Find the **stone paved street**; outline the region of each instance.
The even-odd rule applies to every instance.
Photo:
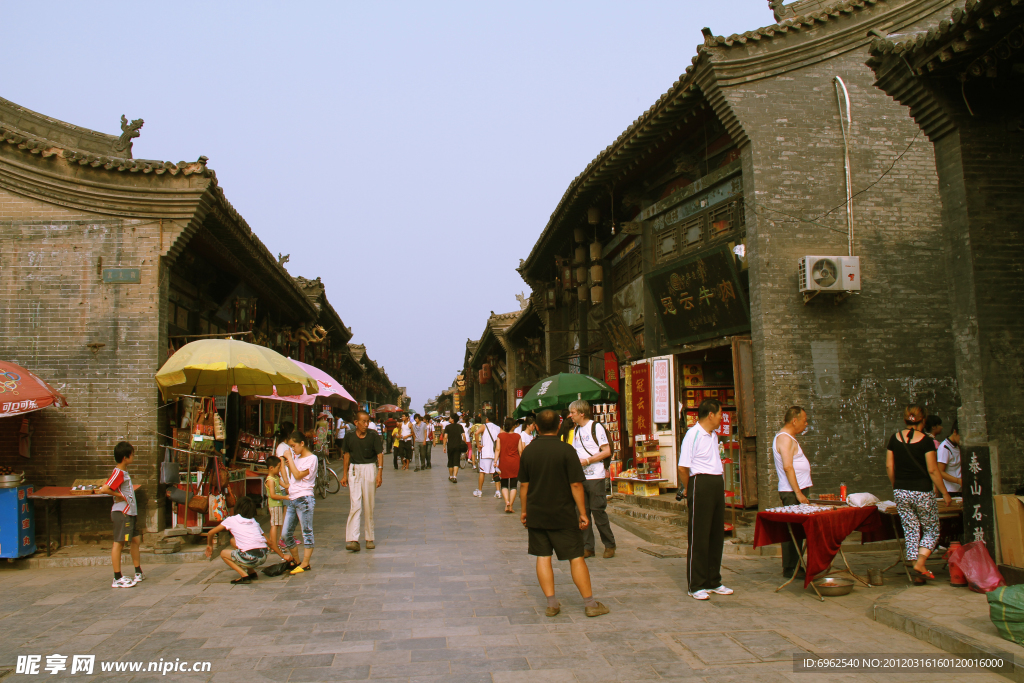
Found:
[[[659,559],[636,549],[649,544],[617,528],[618,556],[590,560],[596,597],[612,608],[609,615],[587,620],[565,563],[556,563],[556,578],[563,609],[559,616],[547,619],[519,516],[503,514],[500,500],[471,497],[474,484],[466,471],[457,486],[449,483],[443,466],[421,473],[393,471],[387,458],[384,486],[378,493],[376,550],[350,553],[343,550],[347,492],[330,497],[316,508],[317,549],[311,574],[277,579],[264,577],[251,586],[230,586],[234,574],[216,563],[147,566],[148,580],[129,590],[111,590],[109,568],[10,570],[2,574],[5,589],[0,604],[0,666],[11,669],[19,655],[94,654],[98,661],[210,660],[211,674],[100,674],[86,680],[267,681],[374,680],[459,682],[677,680],[708,681],[943,681],[937,674],[793,674],[792,653],[934,653],[941,651],[869,619],[867,589],[821,604],[793,586],[777,594],[772,591],[779,582],[778,559],[727,557],[724,577],[737,594],[700,604],[683,594],[684,558]],[[999,681],[995,673],[957,676],[962,681]],[[4,680],[52,678],[45,671],[39,676],[13,676]]]

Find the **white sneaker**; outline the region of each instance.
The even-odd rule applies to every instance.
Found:
[[[494,497],[496,498],[500,498],[502,497],[500,491],[496,491]]]
[[[137,583],[142,581],[146,578],[143,572],[136,572],[135,575],[135,582]]]
[[[480,497],[482,496],[482,492],[479,490],[474,490],[473,495],[476,497]]]
[[[695,592],[688,592],[688,595],[693,598],[699,600],[708,600],[710,596],[707,591],[702,589]]]
[[[710,592],[721,595],[730,595],[734,593],[734,590],[723,585],[721,585],[718,587],[710,590]]]
[[[114,579],[112,584],[112,588],[131,588],[138,582],[133,578],[126,576],[122,576],[122,579]]]

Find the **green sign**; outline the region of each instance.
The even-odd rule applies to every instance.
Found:
[[[116,284],[120,283],[129,284],[137,284],[141,283],[141,268],[104,268],[102,271],[102,279],[104,283],[109,283]]]
[[[669,345],[677,345],[742,332],[750,329],[749,308],[738,279],[733,255],[727,245],[678,262],[647,275],[646,280]]]

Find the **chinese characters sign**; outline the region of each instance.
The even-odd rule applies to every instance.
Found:
[[[631,385],[632,427],[631,433],[633,437],[642,435],[647,436],[653,435],[653,427],[651,419],[651,389],[650,366],[646,362],[633,365],[631,369],[630,381]]]
[[[994,553],[996,541],[994,523],[993,507],[992,474],[990,460],[990,452],[988,447],[967,447],[962,450],[962,461],[964,542],[984,541],[990,554]]]
[[[749,309],[737,276],[734,258],[726,245],[717,249],[666,267],[647,276],[647,281],[659,319],[662,323],[668,344],[675,345],[746,331],[750,328]]]
[[[653,421],[657,424],[670,423],[669,378],[669,361],[665,358],[652,360],[653,376]]]
[[[600,325],[602,332],[618,358],[624,361],[629,361],[639,358],[641,354],[637,348],[633,335],[626,326],[621,316],[617,313],[612,313],[611,315],[601,320]]]
[[[128,284],[136,284],[141,283],[141,269],[137,268],[104,268],[102,271],[102,279],[104,283],[111,284],[123,283]]]

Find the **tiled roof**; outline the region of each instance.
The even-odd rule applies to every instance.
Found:
[[[730,47],[744,45],[750,41],[773,40],[785,36],[790,32],[797,32],[809,30],[845,15],[868,9],[885,0],[842,0],[833,3],[821,10],[787,18],[777,23],[740,34],[733,34],[727,37],[713,36],[708,28],[703,29],[705,40],[703,47]]]
[[[905,58],[928,57],[929,53],[939,49],[956,38],[963,38],[965,42],[961,45],[955,44],[948,55],[935,55],[928,65],[932,69],[936,58],[940,63],[951,61],[957,53],[967,52],[971,41],[981,38],[990,38],[989,32],[999,23],[1008,19],[1015,19],[1019,23],[1024,12],[1024,0],[967,0],[963,8],[957,7],[953,9],[949,19],[944,19],[928,30],[901,35],[892,35],[874,40],[870,47],[872,55],[882,58],[891,55]],[[983,69],[974,74],[969,68],[967,75],[980,76]],[[988,41],[979,40],[984,43],[988,46]]]

